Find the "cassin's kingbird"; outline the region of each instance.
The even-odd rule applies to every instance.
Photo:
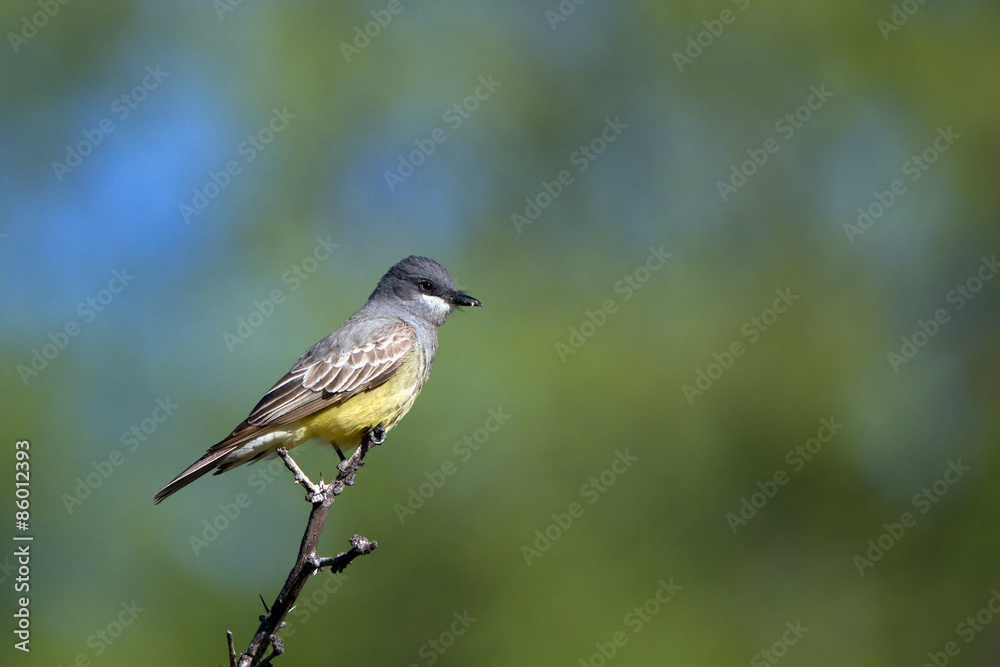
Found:
[[[273,454],[278,447],[291,448],[315,437],[331,443],[343,459],[342,448],[359,446],[364,434],[380,429],[387,432],[407,413],[429,376],[437,347],[437,330],[455,306],[482,306],[478,300],[459,291],[445,267],[430,258],[410,256],[396,264],[384,275],[365,304],[340,327],[310,348],[259,402],[247,418],[233,432],[153,496],[156,503],[215,468],[216,475],[247,462],[254,462]]]

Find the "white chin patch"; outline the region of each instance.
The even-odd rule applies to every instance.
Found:
[[[434,295],[420,294],[421,298],[432,314],[436,318],[443,319],[447,316],[451,309],[451,305],[442,298]]]

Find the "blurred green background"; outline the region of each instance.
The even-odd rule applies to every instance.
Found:
[[[442,328],[436,370],[418,402],[336,504],[323,537],[323,553],[334,555],[358,532],[381,545],[337,578],[325,573],[310,581],[284,635],[288,653],[275,664],[474,665],[985,665],[1000,662],[998,539],[997,370],[999,189],[1000,9],[991,2],[556,2],[68,2],[15,0],[0,7],[0,216],[0,367],[4,376],[2,553],[3,664],[224,665],[226,628],[243,650],[294,560],[309,509],[287,471],[268,463],[201,480],[156,508],[151,494],[233,428],[299,354],[358,308],[388,266],[412,252],[439,259],[486,308],[456,315]],[[31,653],[14,650],[14,441],[31,440]],[[311,444],[295,451],[307,474],[332,476],[336,457]]]

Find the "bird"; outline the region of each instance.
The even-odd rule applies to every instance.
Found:
[[[281,446],[287,450],[315,437],[331,444],[343,462],[343,449],[359,446],[364,436],[374,434],[381,439],[408,412],[430,374],[437,349],[437,330],[456,307],[482,307],[481,301],[459,291],[446,268],[431,258],[411,255],[389,268],[363,306],[338,328],[306,351],[283,377],[271,387],[242,423],[154,495],[154,505],[214,469],[216,475],[248,463],[272,457]]]

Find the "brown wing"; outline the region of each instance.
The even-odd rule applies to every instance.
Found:
[[[409,324],[397,323],[383,330],[376,339],[347,351],[329,354],[308,364],[293,369],[274,385],[253,410],[247,420],[249,424],[260,427],[286,424],[330,406],[340,403],[360,392],[381,385],[393,375],[416,343],[416,332]]]
[[[369,342],[346,350],[340,348],[298,364],[275,384],[252,410],[248,418],[224,440],[210,448],[209,452],[242,442],[268,428],[291,423],[301,418],[342,402],[359,393],[378,386],[389,380],[416,345],[417,339],[416,331],[408,324],[397,322],[381,329]]]

